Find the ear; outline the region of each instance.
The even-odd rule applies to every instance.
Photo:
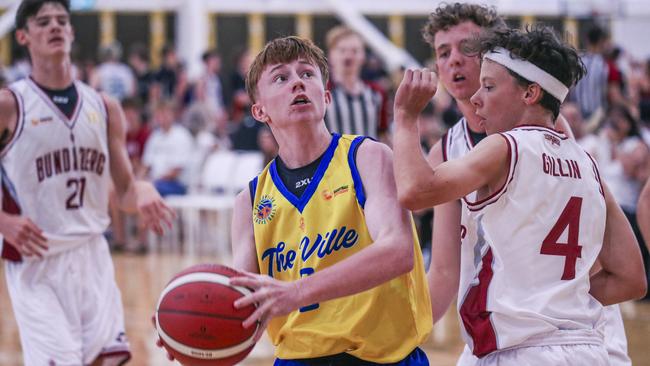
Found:
[[[325,102],[326,106],[328,106],[330,105],[332,100],[332,96],[330,90],[325,90]]]
[[[26,33],[25,29],[17,29],[15,35],[16,40],[19,45],[23,46],[27,46],[27,42],[28,42]]]
[[[531,105],[536,104],[540,102],[543,96],[543,91],[541,87],[536,83],[532,83],[526,87],[524,94],[523,100],[526,105]]]
[[[254,119],[260,122],[264,123],[268,123],[270,119],[264,108],[261,104],[257,103],[254,103],[251,107],[251,113]]]

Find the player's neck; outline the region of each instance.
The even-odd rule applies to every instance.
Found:
[[[66,59],[56,61],[43,59],[37,60],[33,60],[32,67],[31,76],[34,81],[43,87],[54,90],[59,90],[68,87],[73,82],[71,62],[69,58],[64,58]]]
[[[517,126],[524,125],[531,125],[540,126],[553,129],[554,125],[550,112],[538,105],[533,105],[535,106],[530,106],[523,111],[519,119],[519,123],[517,123]]]
[[[456,99],[457,104],[460,111],[465,118],[467,122],[469,128],[472,132],[479,133],[485,133],[485,130],[479,124],[480,118],[476,114],[476,107],[472,105],[472,103],[468,100],[460,100]]]
[[[279,145],[279,154],[282,160],[288,168],[293,169],[299,168],[307,165],[315,160],[324,153],[331,141],[331,136],[323,122],[316,127],[312,126],[295,126],[291,128],[280,131],[274,129],[273,133]]]

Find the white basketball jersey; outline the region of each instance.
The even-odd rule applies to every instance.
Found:
[[[466,201],[469,217],[465,222],[474,242],[462,245],[471,245],[476,256],[473,262],[476,266],[470,286],[461,289],[459,312],[464,326],[463,336],[475,355],[482,357],[494,351],[519,345],[534,336],[558,330],[593,330],[601,316],[602,307],[590,294],[589,271],[600,252],[604,235],[606,211],[603,192],[596,165],[575,141],[556,131],[538,126],[522,126],[502,134],[509,147],[510,166],[506,183],[496,192],[478,201]]]
[[[51,255],[84,243],[91,236],[103,233],[109,223],[108,208],[108,195],[110,184],[110,166],[109,162],[107,112],[104,102],[99,94],[81,82],[74,82],[78,95],[78,101],[72,118],[65,116],[43,91],[31,79],[27,78],[9,85],[16,99],[18,110],[18,122],[14,133],[5,149],[0,154],[0,161],[3,178],[3,210],[27,216],[41,229],[48,240],[49,249],[45,255]],[[3,256],[7,257],[7,248],[3,248]],[[8,259],[21,260],[14,256]]]

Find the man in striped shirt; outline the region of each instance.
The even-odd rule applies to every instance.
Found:
[[[579,105],[584,118],[589,119],[599,108],[606,109],[606,101],[608,77],[608,67],[603,55],[609,37],[606,31],[596,25],[587,32],[586,42],[587,46],[586,52],[580,56],[587,70],[586,76],[577,83],[570,98]]]
[[[326,38],[326,43],[329,53],[328,57],[330,65],[332,78],[328,86],[332,94],[332,101],[327,110],[325,120],[330,131],[345,134],[355,134],[364,135],[376,138],[388,128],[388,121],[387,99],[385,93],[381,88],[374,84],[366,82],[361,79],[361,70],[365,60],[365,51],[363,39],[353,30],[345,26],[336,26],[329,31]]]

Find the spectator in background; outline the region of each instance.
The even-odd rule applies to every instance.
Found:
[[[258,139],[258,144],[262,153],[264,157],[263,166],[265,166],[273,160],[277,156],[278,152],[278,144],[269,127],[265,125],[259,130]]]
[[[587,31],[586,46],[586,51],[580,56],[587,70],[585,77],[578,82],[573,91],[572,96],[572,100],[578,104],[585,119],[590,119],[595,112],[600,108],[603,113],[606,108],[606,101],[608,82],[608,67],[605,59],[603,55],[607,47],[609,36],[605,30],[597,26],[594,26]]]
[[[638,199],[644,183],[648,177],[648,169],[650,162],[650,156],[648,147],[641,139],[638,123],[627,109],[621,106],[615,106],[609,110],[605,125],[599,134],[596,142],[585,148],[598,162],[602,179],[607,183],[613,196],[626,215],[641,246],[646,272],[650,271],[650,259],[644,247],[643,239],[640,234],[636,216]]]
[[[128,97],[132,97],[135,93],[136,85],[135,76],[129,67],[120,61],[122,54],[122,49],[119,43],[115,42],[100,49],[100,57],[102,62],[96,69],[90,80],[91,86],[97,90],[104,92],[120,101]]]
[[[149,127],[145,122],[143,118],[143,107],[138,98],[126,98],[121,103],[127,123],[126,148],[133,170],[134,176],[139,179],[144,178],[144,169],[142,165],[142,156],[146,142],[151,132]],[[136,233],[137,243],[134,249],[138,253],[145,254],[147,249],[146,242],[146,231],[142,225],[142,223],[137,221],[137,217],[133,215],[129,215],[118,208],[114,192],[111,192],[110,202],[110,207],[112,231],[112,241],[111,245],[113,250],[120,251],[126,249],[127,243],[126,218],[130,216],[136,220],[137,234]]]
[[[131,49],[128,58],[128,63],[134,73],[136,80],[136,90],[135,95],[139,98],[141,102],[146,103],[148,102],[149,90],[150,86],[153,81],[154,76],[150,68],[147,49],[143,44],[134,44]]]
[[[151,134],[145,145],[143,157],[143,164],[146,168],[149,177],[158,191],[163,197],[169,195],[181,195],[186,193],[187,185],[184,173],[193,149],[194,142],[191,134],[186,128],[176,122],[176,108],[177,104],[172,101],[162,101],[154,107],[153,119],[156,128]]]
[[[250,115],[250,110],[251,102],[245,88],[245,78],[252,61],[250,53],[247,49],[243,49],[236,54],[235,61],[236,68],[233,72],[230,77],[232,95],[229,99],[229,103],[231,106],[231,119],[234,121],[241,121],[246,115]]]
[[[165,45],[161,51],[162,63],[160,67],[156,72],[154,76],[154,80],[159,85],[160,91],[159,89],[160,98],[165,99],[173,99],[177,102],[179,106],[184,104],[188,87],[187,77],[184,67],[179,60],[177,54],[176,50],[173,45]]]
[[[204,66],[204,72],[197,82],[195,89],[194,98],[195,102],[202,103],[212,116],[217,119],[225,121],[227,118],[226,110],[224,104],[222,83],[219,75],[222,65],[221,56],[214,50],[210,50],[203,53],[202,58]]]
[[[326,36],[326,42],[331,72],[331,79],[328,86],[332,94],[332,103],[328,106],[325,119],[329,131],[345,134],[353,134],[364,135],[377,138],[387,130],[388,124],[388,107],[387,98],[383,90],[374,84],[364,82],[361,78],[362,67],[365,61],[365,47],[363,39],[353,30],[345,26],[338,26],[331,29]]]

